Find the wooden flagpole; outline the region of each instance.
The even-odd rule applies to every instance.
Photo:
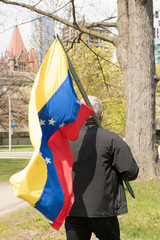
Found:
[[[76,72],[66,51],[65,50],[65,49],[57,33],[57,38],[59,41],[66,55],[68,61],[69,69],[78,87],[80,92],[81,92],[82,96],[85,101],[87,105],[93,109],[93,108],[84,89],[78,76],[76,73]],[[135,195],[133,190],[129,182],[124,180],[124,182],[129,192],[134,199],[135,197]],[[102,128],[101,124],[96,114],[94,114],[93,117],[94,120],[97,125],[97,126]]]

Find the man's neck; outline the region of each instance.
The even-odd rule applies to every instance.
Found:
[[[88,119],[87,118],[86,123],[95,123],[94,119],[92,117]]]

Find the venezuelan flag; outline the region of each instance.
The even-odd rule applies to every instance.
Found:
[[[70,148],[69,140],[77,140],[79,131],[85,120],[90,116],[94,114],[94,111],[79,101],[74,90],[66,56],[58,39],[56,39],[46,55],[41,67],[37,75],[32,89],[29,106],[29,127],[30,137],[32,144],[35,149],[33,156],[26,168],[11,177],[10,181],[17,197],[21,198],[28,202],[50,220],[50,224],[56,229],[59,229],[70,210],[74,201],[74,197],[72,183],[72,167],[74,158]]]

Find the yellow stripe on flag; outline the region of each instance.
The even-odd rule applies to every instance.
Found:
[[[39,81],[35,92],[36,94],[36,103],[37,111],[38,113],[41,109],[56,91],[66,78],[68,74],[68,64],[66,56],[58,40],[56,39],[54,43],[51,47],[46,55],[41,67],[39,77],[38,75]]]
[[[68,64],[66,56],[59,41],[56,39],[50,48],[44,59],[41,67],[37,75],[32,89],[29,106],[29,129],[30,137],[32,144],[35,149],[33,156],[28,165],[25,169],[11,177],[10,181],[13,187],[15,193],[17,197],[21,198],[29,202],[33,207],[39,199],[41,195],[47,180],[47,167],[45,161],[40,154],[40,149],[42,133],[39,121],[38,113],[42,108],[48,101],[57,90],[64,81],[68,75]]]
[[[56,39],[50,48],[46,55],[44,59],[41,67],[36,77],[32,91],[30,99],[29,108],[29,129],[31,141],[33,146],[36,148],[40,146],[41,136],[41,129],[40,129],[38,116],[37,114],[52,96],[63,82],[66,78],[68,74],[68,62],[65,54],[59,41]]]
[[[34,206],[35,204],[39,199],[47,179],[47,167],[45,162],[41,155],[38,153],[34,152],[32,158],[26,168],[24,169],[20,172],[12,176],[9,181],[11,182],[12,186],[17,197],[29,202],[31,204],[30,205]]]

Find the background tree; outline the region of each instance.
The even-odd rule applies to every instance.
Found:
[[[154,58],[153,15],[153,0],[117,0],[118,18],[116,22],[107,22],[104,18],[104,21],[88,23],[84,22],[78,23],[76,16],[76,10],[74,0],[70,0],[70,4],[72,5],[72,21],[70,21],[49,11],[51,9],[44,10],[41,5],[36,5],[27,4],[23,1],[19,2],[6,0],[1,0],[2,3],[12,4],[24,7],[43,15],[48,16],[70,27],[74,28],[83,34],[85,33],[91,36],[96,37],[109,42],[116,46],[117,52],[117,56],[121,69],[125,85],[126,107],[126,139],[132,150],[134,156],[137,161],[140,168],[140,176],[151,176],[153,177],[157,175],[159,170],[159,163],[156,162],[155,135],[155,94],[156,84],[154,80],[155,68]],[[97,26],[103,29],[107,29],[111,27],[117,28],[118,32],[118,36],[110,35],[107,30],[105,33],[98,33],[92,29]]]
[[[38,19],[32,23],[32,29],[33,29],[31,37],[31,44],[32,46],[36,51],[37,56],[39,60],[39,65],[41,65],[45,55],[53,42],[55,37],[55,30],[54,32],[55,25],[53,19],[49,18],[45,16],[40,16],[39,14],[35,14],[34,19]]]
[[[160,76],[160,62],[159,62],[156,67],[156,72],[159,78]]]
[[[1,72],[0,79],[0,129],[3,129],[4,131],[8,131],[9,113],[9,97],[10,95],[11,103],[11,107],[12,119],[15,123],[16,127],[16,130],[21,129],[22,132],[22,129],[27,131],[28,117],[28,106],[31,88],[34,77],[35,79],[35,75],[33,72],[32,74],[21,72],[4,71],[4,77],[2,74],[3,72]]]
[[[81,80],[83,86],[86,91],[87,95],[94,95],[99,96],[103,103],[104,118],[102,123],[103,127],[109,130],[114,131],[124,137],[125,133],[125,115],[124,117],[125,109],[125,99],[124,86],[122,82],[122,77],[120,68],[118,63],[112,62],[115,54],[115,47],[111,44],[106,42],[98,43],[95,39],[87,44],[88,40],[87,36],[84,36],[84,38],[81,38],[81,42],[76,41],[73,48],[69,49],[69,55],[76,71],[78,75]],[[79,92],[77,87],[75,86],[76,91],[80,99],[82,98]]]
[[[156,77],[155,75],[157,83],[156,92],[156,125],[157,129],[160,129],[160,63],[158,63],[156,67]],[[160,144],[160,141],[157,141],[158,144]]]

